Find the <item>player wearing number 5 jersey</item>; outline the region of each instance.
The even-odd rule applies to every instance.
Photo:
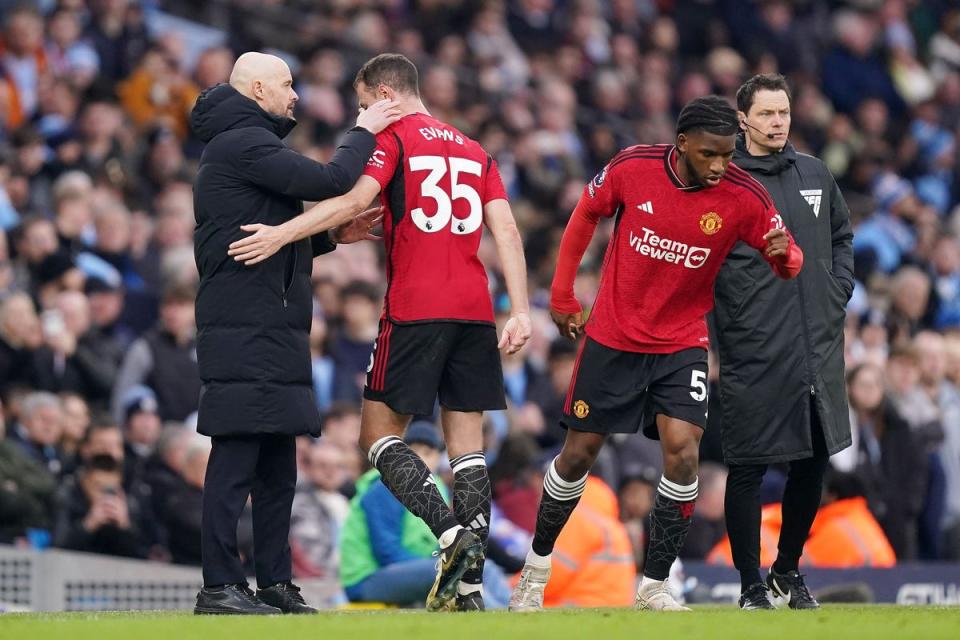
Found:
[[[380,331],[371,359],[365,386],[360,442],[388,488],[413,513],[425,520],[440,541],[437,579],[427,599],[428,609],[442,609],[454,602],[457,609],[482,609],[482,565],[490,515],[490,489],[482,447],[482,411],[506,408],[498,347],[514,354],[530,337],[523,248],[495,162],[478,144],[454,128],[431,117],[419,98],[417,68],[402,55],[384,54],[369,60],[358,73],[355,83],[361,109],[387,96],[399,103],[403,117],[377,136],[377,146],[363,175],[349,194],[323,202],[302,215],[277,227],[258,227],[253,235],[231,245],[230,254],[250,264],[266,258],[283,245],[352,219],[379,194],[382,208],[388,283]],[[430,470],[400,438],[412,415],[432,414],[438,395],[446,444],[454,475],[453,510],[448,507],[432,481]],[[498,345],[485,268],[477,257],[483,226],[489,228],[497,246],[512,311]]]
[[[583,493],[589,471],[608,433],[643,431],[649,437],[660,440],[665,464],[653,511],[644,576],[637,594],[638,609],[688,610],[675,601],[665,581],[685,539],[697,494],[698,449],[707,410],[707,328],[704,316],[712,307],[714,281],[727,253],[741,240],[758,250],[781,278],[797,276],[804,260],[762,185],[730,163],[739,126],[736,111],[720,97],[711,96],[691,101],[679,114],[676,145],[636,146],[622,151],[588,184],[564,232],[551,293],[551,313],[562,335],[574,339],[583,329],[582,311],[572,291],[576,271],[601,217],[615,217],[614,230],[606,252],[599,290],[572,376],[561,423],[568,430],[564,447],[547,471],[531,550],[510,603],[511,610],[541,609],[555,541]]]

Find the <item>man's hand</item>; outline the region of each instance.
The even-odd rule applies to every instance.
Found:
[[[357,126],[364,128],[376,135],[396,121],[402,116],[398,102],[385,99],[375,103],[366,109],[361,109],[357,119]]]
[[[82,521],[82,527],[88,532],[94,532],[109,522],[110,518],[109,507],[107,507],[106,502],[102,497],[97,497],[93,502],[89,511]]]
[[[765,250],[765,256],[773,258],[786,258],[789,245],[789,238],[785,230],[781,229],[773,229],[766,234],[763,238],[767,243]]]
[[[584,323],[582,310],[572,313],[562,313],[555,310],[551,309],[551,318],[557,327],[560,335],[574,341],[583,333],[583,327]]]
[[[517,353],[525,344],[529,339],[532,333],[532,326],[530,318],[527,313],[517,313],[508,320],[505,325],[498,345],[498,349],[504,349],[507,354]]]
[[[330,230],[329,233],[331,240],[338,244],[350,244],[362,240],[378,240],[382,238],[370,232],[383,220],[383,207],[375,207],[363,212],[352,220]]]
[[[282,226],[272,226],[261,224],[241,225],[240,230],[253,233],[247,237],[229,244],[228,255],[233,256],[236,261],[242,262],[249,267],[265,260],[276,253],[282,247],[290,242]]]

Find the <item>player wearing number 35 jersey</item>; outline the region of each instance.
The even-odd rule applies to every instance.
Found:
[[[454,128],[431,117],[419,97],[417,68],[402,55],[384,54],[369,60],[357,74],[355,85],[361,109],[386,98],[397,102],[403,117],[377,136],[377,145],[364,174],[348,194],[326,201],[278,227],[262,227],[242,242],[242,255],[259,261],[286,243],[329,229],[356,217],[378,194],[382,207],[387,266],[387,288],[379,335],[372,355],[364,392],[360,442],[387,487],[413,513],[425,520],[440,541],[440,560],[435,582],[423,587],[428,609],[482,609],[483,553],[490,522],[490,488],[482,447],[482,411],[506,408],[498,347],[514,354],[530,338],[525,265],[522,245],[495,162],[478,144]],[[426,465],[400,437],[413,415],[432,414],[438,396],[447,449],[454,474],[453,511],[446,505]],[[486,273],[477,255],[484,227],[490,231],[496,244],[511,306],[511,314],[498,344]],[[362,583],[346,586],[350,598],[381,600]]]
[[[687,609],[675,601],[665,580],[686,536],[697,493],[698,450],[707,411],[707,329],[704,316],[713,306],[713,282],[727,254],[740,240],[762,252],[774,271],[783,279],[797,276],[804,260],[763,187],[745,172],[730,164],[739,124],[735,110],[721,97],[709,96],[686,104],[678,119],[676,145],[636,146],[622,151],[588,184],[564,232],[551,292],[551,314],[562,335],[573,339],[585,329],[581,309],[572,291],[579,264],[601,217],[614,217],[614,229],[604,260],[599,290],[572,376],[561,422],[568,432],[563,449],[547,470],[532,547],[509,606],[513,610],[539,609],[550,572],[553,545],[584,490],[588,473],[608,433],[642,431],[660,441],[665,465],[651,517],[651,529],[644,576],[637,594],[637,608],[678,611]]]

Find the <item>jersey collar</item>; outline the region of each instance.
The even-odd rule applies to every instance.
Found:
[[[677,160],[676,145],[670,145],[666,150],[664,156],[664,168],[672,183],[681,191],[692,192],[698,191],[704,188],[702,185],[696,185],[688,186],[679,178],[676,167]]]

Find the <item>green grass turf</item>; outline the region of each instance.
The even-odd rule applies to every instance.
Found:
[[[587,640],[613,640],[626,637],[632,640],[685,640],[775,638],[801,638],[805,640],[824,640],[828,638],[883,640],[960,639],[960,607],[829,606],[818,612],[741,612],[735,608],[702,607],[689,614],[669,614],[620,610],[568,610],[529,614],[486,613],[480,614],[432,614],[421,611],[360,611],[330,612],[308,617],[196,617],[184,612],[24,614],[0,614],[0,639],[5,640],[218,640],[322,640],[335,639],[390,640],[413,639],[490,640],[583,638]]]

